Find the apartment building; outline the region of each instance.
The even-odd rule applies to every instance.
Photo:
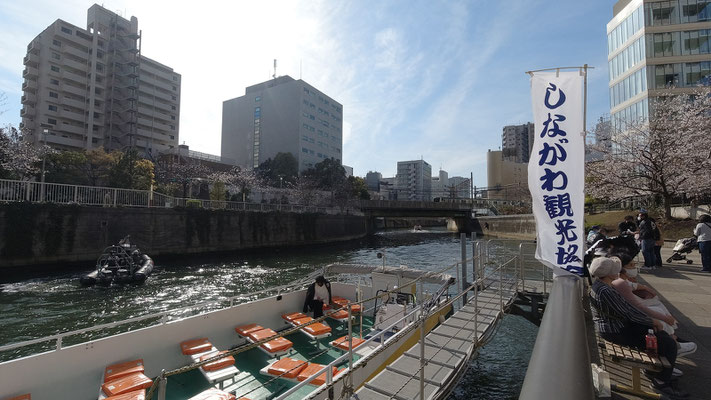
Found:
[[[526,163],[529,161],[531,150],[533,146],[534,136],[534,124],[529,122],[525,124],[504,126],[502,134],[502,148],[504,160],[519,163]]]
[[[647,119],[655,96],[665,93],[679,93],[688,92],[698,85],[711,86],[711,4],[706,0],[620,0],[613,7],[613,17],[607,25],[610,104],[611,121],[613,132],[624,130],[627,123]]]
[[[246,88],[245,95],[223,102],[221,156],[235,160],[236,165],[249,169],[256,168],[269,158],[273,158],[280,152],[292,154],[298,161],[299,171],[303,171],[328,158],[333,158],[341,165],[343,138],[342,128],[343,120],[343,106],[335,100],[301,79],[296,80],[287,75],[275,78]]]
[[[423,160],[414,160],[412,161],[401,161],[397,163],[397,172],[395,182],[395,190],[397,194],[397,200],[427,201],[431,200],[431,188],[432,184],[431,169],[431,165]]]
[[[128,20],[96,4],[88,9],[86,29],[58,19],[30,42],[23,63],[25,64],[21,116],[21,127],[27,139],[36,144],[43,143],[58,149],[73,150],[104,148],[108,150],[136,148],[142,156],[150,157],[177,147],[179,135],[180,98],[181,76],[171,68],[141,54],[141,34],[136,16]]]

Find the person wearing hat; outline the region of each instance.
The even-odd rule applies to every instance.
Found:
[[[655,329],[658,345],[658,354],[669,361],[670,366],[657,373],[651,374],[651,379],[653,390],[675,397],[688,397],[688,394],[678,389],[672,382],[672,375],[677,355],[677,342],[664,331],[661,321],[652,318],[640,311],[627,301],[612,286],[612,282],[619,277],[622,265],[620,259],[616,257],[598,257],[592,261],[589,269],[591,276],[596,278],[591,289],[591,301],[594,321],[601,337],[611,342],[644,350],[646,346],[645,337],[649,329]]]
[[[331,286],[324,276],[320,275],[315,280],[308,288],[304,305],[303,312],[307,313],[310,307],[312,309],[314,318],[320,318],[323,314],[323,308],[324,304],[332,304]]]

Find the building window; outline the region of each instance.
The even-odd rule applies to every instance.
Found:
[[[57,111],[57,106],[53,105],[48,105],[48,110],[53,111]]]
[[[57,124],[57,120],[52,118],[48,118],[47,121],[50,124],[55,125]]]
[[[172,100],[175,101],[177,100],[177,97],[176,96],[172,96]]]
[[[177,76],[173,76],[172,79],[173,77],[173,81],[177,81],[178,80]]]
[[[171,115],[171,120],[175,120],[177,118],[173,115]]]
[[[50,66],[51,71],[58,72],[60,71],[60,68],[57,66],[51,65],[53,66]]]
[[[59,81],[56,79],[50,79],[50,84],[55,85],[59,85]]]
[[[171,130],[175,130],[175,126],[174,125],[170,125]]]
[[[58,98],[58,93],[50,91],[49,94],[50,97],[54,98]]]
[[[173,110],[176,110],[176,106],[171,106],[172,111]]]
[[[255,102],[259,102],[261,101],[261,97],[260,96],[256,96],[255,98]]]
[[[302,151],[303,153],[307,153],[308,155],[309,150],[307,148],[303,148],[302,146]]]
[[[60,60],[60,55],[57,53],[52,52],[51,55],[52,58],[56,60]]]
[[[175,91],[177,91],[177,87],[176,86],[172,86],[172,90]]]
[[[62,32],[70,35],[72,34],[72,30],[63,26],[62,25],[61,30]]]
[[[53,41],[53,45],[59,47],[61,47],[61,41],[54,39]]]

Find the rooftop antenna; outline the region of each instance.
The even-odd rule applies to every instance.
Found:
[[[272,77],[275,79],[277,75],[276,74],[277,63],[277,59],[274,59],[274,73]]]

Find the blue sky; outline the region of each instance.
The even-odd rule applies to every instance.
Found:
[[[423,159],[433,165],[433,175],[441,166],[450,176],[474,174],[474,185],[486,187],[486,151],[500,148],[502,126],[532,121],[527,70],[587,64],[596,68],[589,73],[588,108],[588,129],[599,116],[609,112],[606,29],[615,1],[512,0],[490,1],[233,1],[185,2],[113,0],[102,5],[125,16],[135,15],[143,32],[142,53],[172,67],[183,76],[179,139],[195,150],[220,154],[221,102],[244,94],[244,87],[269,79],[274,58],[278,59],[277,74],[300,77],[344,105],[343,163],[352,166],[356,175],[364,176],[369,170],[378,170],[385,176],[394,176],[398,160]],[[0,24],[4,31],[0,38],[0,90],[8,95],[0,117],[0,124],[19,124],[22,64],[28,42],[57,18],[82,27],[86,26],[86,10],[94,3],[81,1],[0,0]]]

